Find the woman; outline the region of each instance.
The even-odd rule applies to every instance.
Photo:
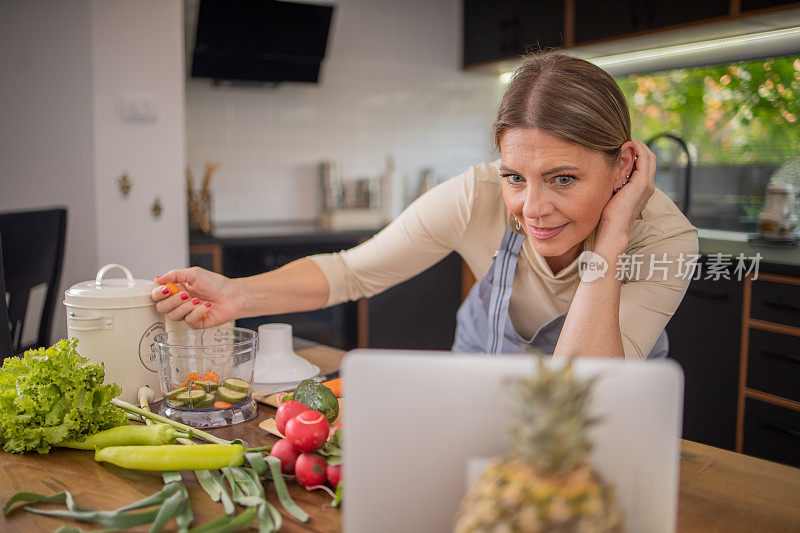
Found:
[[[559,54],[531,56],[516,73],[501,101],[494,127],[494,139],[502,159],[473,167],[424,194],[377,236],[351,250],[301,259],[276,270],[248,278],[231,279],[196,268],[175,270],[156,278],[156,283],[181,282],[186,291],[172,296],[164,286],[153,291],[158,310],[174,320],[184,319],[191,327],[207,327],[237,318],[310,310],[374,295],[423,271],[454,250],[461,255],[479,281],[459,310],[454,351],[519,352],[527,345],[562,358],[574,355],[637,358],[666,356],[665,325],[681,301],[690,279],[677,275],[681,256],[697,253],[697,232],[670,200],[654,186],[655,156],[641,141],[631,139],[629,112],[623,95],[611,76],[589,62]],[[593,251],[593,266],[607,262],[605,276],[579,276],[579,254]],[[647,269],[649,257],[659,262],[658,275]],[[637,256],[640,267],[623,273],[618,264],[635,265]]]

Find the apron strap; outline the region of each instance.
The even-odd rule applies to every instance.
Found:
[[[493,270],[492,289],[488,312],[488,330],[487,353],[496,354],[502,349],[503,340],[506,324],[509,317],[508,311],[518,256],[525,237],[513,231],[510,227],[506,227],[500,248],[492,266]]]

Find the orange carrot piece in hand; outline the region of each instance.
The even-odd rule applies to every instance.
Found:
[[[176,294],[180,292],[180,288],[174,283],[170,282],[166,284],[166,286],[169,290],[169,294],[170,296]]]
[[[337,398],[342,397],[343,385],[342,378],[337,378],[332,380],[324,382],[322,384],[332,390],[332,391]]]

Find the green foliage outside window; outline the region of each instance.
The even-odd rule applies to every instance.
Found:
[[[645,141],[657,134],[665,131],[677,134],[686,140],[695,151],[696,165],[778,164],[800,154],[800,56],[788,56],[740,62],[716,66],[688,68],[642,75],[632,75],[616,79],[630,103],[633,137]]]

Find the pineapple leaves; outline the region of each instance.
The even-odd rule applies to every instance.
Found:
[[[588,407],[596,377],[580,380],[575,377],[571,361],[559,368],[551,368],[543,358],[538,358],[538,371],[533,377],[508,380],[508,384],[516,401],[515,421],[511,434],[510,456],[521,459],[534,465],[542,472],[551,473],[571,471],[584,463],[592,445],[588,437],[588,429],[601,419],[588,416]]]

